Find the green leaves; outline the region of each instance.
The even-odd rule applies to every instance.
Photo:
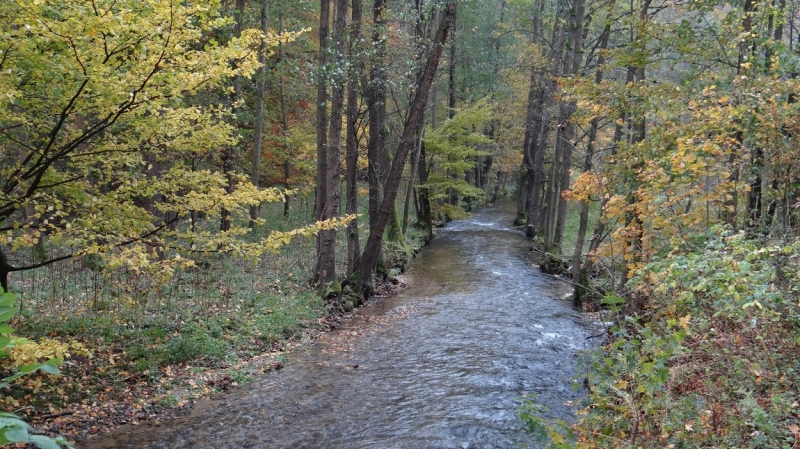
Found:
[[[34,430],[15,414],[4,412],[0,412],[0,444],[21,443],[29,443],[41,449],[58,449],[62,446],[69,448],[75,448],[71,444],[61,437],[53,439],[42,435],[32,435],[28,432]]]
[[[0,444],[19,443],[30,443],[41,449],[57,449],[62,445],[68,448],[74,447],[62,438],[53,439],[40,435],[30,435],[31,427],[16,415],[6,412],[0,412]],[[18,297],[16,294],[6,293],[0,287],[0,310],[4,310],[0,315],[0,350],[13,346],[14,339],[8,336],[14,330],[5,323],[15,315],[18,309],[14,304]],[[8,387],[11,382],[27,374],[40,370],[49,374],[59,374],[58,364],[64,363],[62,359],[55,359],[39,364],[31,364],[20,367],[16,373],[3,379],[0,383],[0,388]],[[7,357],[6,351],[0,351],[0,359]]]

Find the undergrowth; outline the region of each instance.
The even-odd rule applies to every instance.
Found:
[[[647,265],[632,281],[640,301],[647,305],[638,315],[623,314],[625,299],[609,295],[603,300],[607,308],[617,315],[609,343],[585,356],[589,397],[574,425],[546,421],[534,401],[522,406],[520,415],[534,433],[549,437],[551,447],[611,448],[638,447],[800,448],[800,290],[800,239],[766,244],[747,240],[744,234],[716,230],[701,248],[688,251],[677,250]]]

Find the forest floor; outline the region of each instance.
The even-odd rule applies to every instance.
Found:
[[[159,422],[192,407],[196,402],[247,384],[256,376],[282,367],[288,354],[299,350],[359,315],[357,311],[348,313],[331,312],[330,308],[315,308],[313,315],[307,316],[285,338],[264,340],[242,333],[242,328],[229,330],[222,338],[229,342],[227,350],[235,352],[232,357],[214,357],[207,355],[176,363],[156,364],[141,370],[143,360],[130,352],[125,331],[120,333],[111,341],[93,336],[91,332],[75,337],[71,356],[58,377],[41,374],[26,376],[5,399],[6,407],[25,417],[37,431],[49,435],[61,435],[72,441],[81,441],[93,435],[107,432],[122,425],[136,425],[144,421]],[[379,285],[376,294],[367,303],[373,304],[395,294],[405,286],[401,276]],[[380,326],[381,319],[356,323],[360,326]],[[180,337],[179,331],[166,336],[167,340]],[[278,309],[261,312],[269,314],[281,313]]]

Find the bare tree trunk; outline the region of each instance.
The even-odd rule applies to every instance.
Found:
[[[418,192],[418,201],[420,211],[418,215],[418,221],[422,226],[425,232],[425,236],[424,240],[428,243],[433,237],[432,210],[429,195],[429,190],[425,187],[419,187]],[[418,170],[418,175],[420,179],[420,184],[424,185],[427,180],[428,175],[424,142],[421,143],[420,150],[420,156],[418,161],[419,165]]]
[[[287,109],[285,91],[285,81],[283,73],[281,71],[279,86],[280,103],[282,126],[282,136],[285,140],[289,130]],[[290,185],[289,181],[291,165],[289,154],[289,148],[288,143],[284,142],[285,147],[284,149],[286,153],[283,165],[284,175],[284,188],[286,191],[290,190]],[[283,215],[287,216],[289,212],[289,195],[284,195],[284,204]],[[282,62],[284,56],[283,43],[279,41],[279,62]],[[279,28],[282,34],[284,30],[284,19],[281,12]]]
[[[369,116],[369,134],[367,143],[369,203],[369,225],[371,230],[376,224],[380,205],[384,194],[385,182],[389,164],[386,148],[386,139],[388,132],[386,125],[386,105],[387,93],[385,66],[386,44],[384,36],[387,24],[385,15],[387,9],[386,0],[375,0],[373,6],[373,21],[372,44],[375,53],[371,59],[370,72],[370,79],[367,85],[366,94],[367,105]],[[378,260],[382,262],[382,248],[379,248]]]
[[[266,41],[262,41],[259,48],[258,59],[260,66],[257,72],[257,93],[255,117],[254,132],[254,144],[252,158],[252,162],[251,183],[258,188],[260,181],[260,172],[262,145],[264,113],[264,99],[266,87],[266,77],[265,73],[266,57]],[[269,13],[269,0],[263,0],[260,22],[262,32],[265,36],[268,31]],[[260,205],[253,205],[250,209],[250,221],[249,225],[251,228],[255,226],[255,221],[259,218],[260,212]]]
[[[537,237],[542,227],[542,219],[545,215],[542,210],[542,191],[545,178],[544,167],[544,153],[548,142],[551,123],[551,116],[550,109],[545,105],[554,87],[552,83],[544,80],[543,72],[539,70],[536,76],[541,79],[538,94],[536,109],[540,118],[535,120],[532,126],[539,129],[531,131],[537,133],[538,137],[531,133],[531,141],[532,167],[528,173],[528,183],[526,209],[527,213],[526,224],[526,235],[530,238]],[[543,31],[542,18],[544,14],[544,0],[540,0],[537,4],[537,9],[534,26],[534,35],[540,42]],[[556,37],[556,32],[554,28],[554,40]]]
[[[328,144],[326,150],[325,198],[322,207],[320,219],[324,221],[338,216],[340,189],[340,162],[342,127],[342,117],[344,102],[344,85],[346,78],[340,75],[332,75],[331,79],[333,86],[331,98],[331,110],[329,124]],[[315,271],[315,279],[320,286],[327,286],[336,279],[335,264],[335,244],[337,231],[333,229],[319,231],[317,263]],[[332,72],[338,74],[345,63],[346,43],[343,37],[347,11],[347,0],[335,0],[332,42],[336,44],[335,48],[336,54],[332,62],[336,68]]]
[[[415,138],[422,124],[423,114],[427,101],[430,89],[438,67],[443,47],[447,39],[455,11],[455,0],[448,0],[442,15],[442,22],[435,36],[431,53],[427,60],[412,101],[410,107],[409,113],[405,121],[403,131],[387,183],[384,197],[381,203],[376,226],[370,229],[370,233],[358,270],[362,280],[362,291],[365,296],[371,294],[373,289],[372,276],[383,237],[383,233],[391,215],[407,156],[416,143]]]
[[[320,0],[320,14],[319,33],[320,47],[317,86],[317,109],[316,113],[317,155],[316,190],[314,213],[317,219],[321,219],[323,206],[326,198],[327,152],[327,141],[328,119],[327,111],[328,101],[328,52],[330,25],[330,12],[331,0]]]
[[[453,23],[451,33],[449,53],[448,82],[448,116],[451,120],[455,116],[457,103],[456,94],[456,80],[457,58],[456,32],[457,26],[457,8],[453,18]],[[458,206],[459,202],[459,194],[454,190],[450,189],[449,196],[449,204],[453,206]],[[463,176],[463,173],[450,173],[450,177],[457,179]]]
[[[576,300],[580,302],[581,296],[581,285],[588,285],[588,276],[585,269],[581,263],[582,253],[588,227],[589,201],[582,201],[581,208],[578,235],[576,241],[571,270],[573,279],[580,285],[576,289]],[[606,23],[600,38],[598,49],[598,57],[597,70],[595,74],[595,84],[601,84],[604,75],[603,68],[605,61],[605,51],[607,48],[611,30],[611,23]],[[596,117],[591,120],[586,151],[586,155],[583,168],[585,173],[591,172],[593,165],[593,159],[599,124],[599,118]],[[613,0],[609,6],[609,12],[613,11],[614,3]]]
[[[346,213],[349,215],[358,213],[357,163],[358,159],[358,118],[359,114],[358,81],[357,74],[351,74],[348,84],[347,99],[347,119],[346,162]],[[355,67],[357,72],[362,72],[363,66],[358,49],[361,38],[361,31],[363,11],[363,0],[352,0],[350,47],[351,60],[356,59]],[[354,219],[348,224],[347,233],[348,238],[347,263],[347,277],[351,276],[358,265],[358,258],[360,254],[360,247],[358,229],[358,220]]]
[[[417,140],[417,144],[413,156],[411,164],[411,174],[408,181],[402,223],[402,233],[404,237],[407,236],[408,223],[410,203],[410,199],[414,196],[414,187],[418,173],[420,156],[422,148],[423,131],[421,131]]]
[[[571,28],[569,57],[565,63],[565,74],[570,75],[577,75],[580,71],[582,63],[585,4],[585,0],[574,0],[571,10],[570,30]],[[562,157],[560,191],[569,190],[571,179],[572,155],[577,137],[576,125],[572,120],[572,116],[578,108],[574,102],[564,103],[566,113],[563,138],[562,142],[564,146]],[[554,241],[554,245],[558,248],[558,252],[561,253],[566,219],[567,201],[561,196],[559,191]]]
[[[543,93],[542,74],[537,61],[531,61],[527,107],[525,134],[523,140],[523,174],[521,175],[518,189],[517,216],[514,224],[525,224],[526,236],[533,239],[536,235],[535,226],[531,226],[530,196],[532,195],[536,168],[534,158],[539,149],[539,141],[538,137],[541,130],[541,125],[543,101]],[[544,0],[539,0],[536,4],[537,12],[534,18],[531,30],[531,45],[535,45],[541,41],[541,16],[540,12]]]
[[[427,161],[425,144],[420,133],[416,171],[419,182],[419,188],[414,190],[418,193],[414,198],[417,211],[417,223],[424,229],[425,233],[424,241],[429,242],[433,237],[432,210],[430,201],[428,188],[423,186],[427,182],[430,168]],[[438,125],[438,85],[434,77],[431,87],[430,112],[430,121],[432,129],[437,129]],[[437,9],[434,11],[432,20],[428,22],[426,28],[429,39],[435,39],[435,35],[441,23],[441,11]],[[421,62],[424,57],[424,52],[421,48],[418,57]],[[416,0],[418,11],[421,10],[420,6],[424,0]]]

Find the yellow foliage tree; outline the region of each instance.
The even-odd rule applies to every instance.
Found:
[[[31,269],[71,257],[89,254],[100,254],[111,264],[168,275],[170,266],[191,264],[192,252],[225,251],[253,257],[267,250],[277,250],[291,235],[276,235],[257,243],[241,244],[246,228],[236,227],[220,234],[199,222],[200,217],[213,218],[222,209],[244,216],[249,205],[284,199],[282,191],[256,188],[244,176],[234,175],[235,189],[227,189],[229,180],[217,170],[196,168],[195,162],[206,160],[236,141],[228,107],[192,101],[199,93],[221,87],[233,76],[250,76],[257,67],[256,50],[264,38],[269,48],[277,45],[279,37],[250,29],[222,44],[213,37],[231,26],[230,20],[219,15],[219,1],[123,0],[44,0],[29,2],[3,2],[0,6],[0,229],[0,278],[7,289],[9,272]],[[7,257],[10,251],[43,245],[44,238],[58,248],[25,265],[12,266]],[[294,232],[308,234],[322,227],[318,225]]]

